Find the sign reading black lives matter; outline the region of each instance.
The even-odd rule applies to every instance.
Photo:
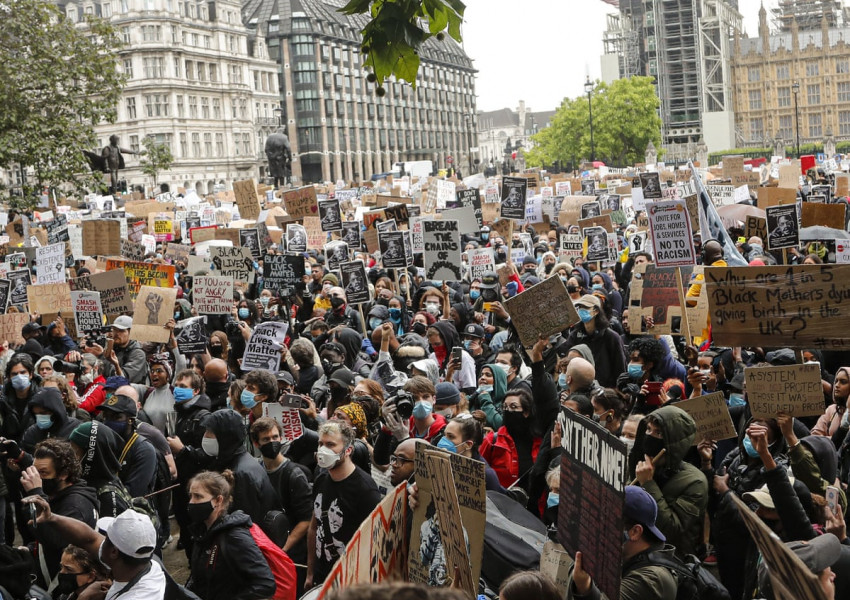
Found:
[[[798,246],[800,242],[797,215],[797,207],[795,203],[788,205],[783,205],[771,206],[766,208],[766,215],[768,235],[767,238],[767,245],[770,250],[775,250],[794,247]]]
[[[305,271],[303,255],[275,255],[267,254],[264,258],[263,270],[264,276],[264,285],[266,289],[275,290],[285,290],[294,288],[297,283],[304,277]]]
[[[558,520],[558,539],[571,556],[581,550],[584,561],[583,566],[603,593],[609,598],[619,598],[621,570],[623,519],[627,463],[626,445],[598,424],[572,411],[563,411],[558,418],[562,432],[561,446],[565,450],[561,460]]]
[[[454,281],[460,281],[462,277],[460,235],[458,222],[453,220],[430,220],[422,222],[424,252],[423,254],[427,280]]]
[[[369,302],[371,299],[365,267],[363,261],[358,261],[345,262],[341,264],[339,268],[342,278],[341,284],[345,291],[347,303],[353,305]]]
[[[244,372],[257,369],[265,369],[274,373],[279,370],[281,356],[280,352],[288,329],[288,322],[265,322],[258,325],[254,330],[246,347],[241,367]]]
[[[405,232],[399,231],[390,231],[386,232],[379,232],[379,237],[381,256],[381,260],[384,268],[405,268],[407,265],[404,243],[404,236]]]
[[[653,245],[653,251],[656,267],[662,267],[694,265],[696,261],[690,219],[685,202],[680,200],[647,203],[647,212]]]
[[[526,216],[526,206],[528,182],[527,178],[509,177],[502,178],[500,217],[505,218],[519,220],[525,220]]]

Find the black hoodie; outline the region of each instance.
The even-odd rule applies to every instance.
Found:
[[[29,402],[27,408],[28,412],[35,418],[32,408],[36,406],[52,412],[53,416],[53,421],[49,429],[41,429],[35,424],[30,425],[23,434],[21,447],[25,452],[33,453],[36,444],[46,439],[56,437],[63,439],[67,439],[72,431],[80,424],[79,420],[68,415],[63,402],[61,393],[57,388],[47,387],[38,390]]]
[[[202,469],[204,465],[210,462],[210,458],[201,449],[202,439],[206,429],[202,424],[207,416],[211,414],[211,399],[202,393],[194,402],[175,403],[177,418],[175,430],[175,436],[179,438],[184,445],[184,449],[179,452],[175,457],[179,480],[185,483],[198,472]]]
[[[336,341],[344,347],[346,353],[345,360],[345,366],[355,374],[368,378],[371,370],[370,365],[359,356],[360,351],[363,339],[359,333],[349,328],[345,328],[338,331],[335,335]]]
[[[81,448],[84,453],[81,461],[82,475],[95,490],[100,490],[97,495],[100,506],[99,516],[117,516],[129,507],[125,501],[116,493],[114,488],[124,487],[118,476],[120,468],[119,458],[124,446],[124,441],[113,431],[102,423],[93,420],[88,428],[88,439],[85,447]],[[71,442],[77,445],[77,440],[73,438]]]
[[[242,417],[231,409],[224,409],[208,415],[202,422],[202,426],[214,433],[218,442],[218,455],[215,459],[215,470],[222,471],[229,468],[233,473],[235,481],[234,489],[233,510],[241,510],[248,514],[255,523],[262,524],[265,514],[274,508],[274,491],[263,466],[246,452],[246,432]]]

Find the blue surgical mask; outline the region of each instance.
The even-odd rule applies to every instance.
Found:
[[[486,393],[490,394],[493,390],[493,385],[483,384],[482,384],[478,386],[477,391],[479,394]]]
[[[554,492],[549,492],[547,499],[547,508],[551,508],[559,505],[559,497],[558,493]]]
[[[175,400],[175,402],[180,403],[187,401],[194,397],[194,393],[192,389],[188,388],[179,387],[175,387],[173,393]]]
[[[537,260],[538,265],[542,263],[543,256],[541,255],[540,255],[536,257],[536,262]]]
[[[437,447],[448,451],[452,453],[457,453],[457,448],[455,444],[450,441],[447,437],[443,436],[437,444]]]
[[[240,398],[240,402],[245,408],[250,409],[254,407],[257,403],[255,399],[255,393],[251,392],[245,388],[241,393]]]
[[[603,284],[595,283],[592,286],[592,290],[602,290],[604,289],[604,285]]]
[[[483,241],[487,241],[489,238],[489,233],[485,232],[486,233],[481,233],[481,238]]]
[[[42,430],[46,430],[50,428],[53,422],[53,415],[39,414],[35,415],[37,427]]]
[[[634,378],[632,379],[637,379],[641,378],[644,374],[644,370],[642,365],[637,363],[629,363],[628,367],[628,371],[629,377]]]
[[[567,383],[567,378],[566,373],[560,373],[558,377],[558,381],[557,383],[559,388],[566,388],[568,384]]]
[[[261,304],[265,307],[268,306],[270,299],[269,297],[265,296],[261,296],[259,299]]]
[[[369,329],[374,330],[380,327],[383,321],[379,318],[374,317],[369,319]]]
[[[749,457],[754,458],[759,458],[759,453],[754,447],[748,435],[745,435],[743,442],[743,446],[745,451]]]
[[[471,289],[469,293],[470,299],[474,301],[478,299],[480,296],[480,290],[476,289]]]
[[[568,278],[564,276],[559,276],[559,277],[562,282],[566,284],[568,280]]]
[[[580,319],[583,323],[587,323],[593,320],[593,315],[591,311],[587,309],[583,308],[578,308],[577,312]]]
[[[471,344],[471,340],[467,340],[469,339],[463,341],[463,346],[465,350],[469,351],[470,349]]]
[[[433,406],[430,402],[422,401],[417,401],[414,406],[412,413],[413,417],[419,419],[424,419],[430,416],[433,410]]]
[[[400,321],[402,313],[400,308],[389,308],[388,311],[390,319],[397,322]]]
[[[28,374],[23,373],[15,375],[11,378],[11,382],[14,389],[18,390],[22,390],[27,389],[30,385],[30,378]]]
[[[244,307],[238,309],[238,317],[241,319],[246,319],[249,317],[250,313],[249,309]]]
[[[728,399],[727,404],[730,408],[733,407],[740,407],[746,405],[746,401],[743,394],[737,393],[732,393]]]
[[[178,309],[174,314],[174,318],[175,320],[179,320],[181,317],[181,313]]]

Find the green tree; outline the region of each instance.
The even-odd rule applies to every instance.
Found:
[[[144,150],[143,157],[140,161],[141,171],[152,178],[154,188],[157,184],[157,177],[159,172],[169,169],[173,161],[173,156],[169,146],[165,144],[157,143],[153,136],[146,136],[143,141]]]
[[[363,29],[361,50],[364,55],[363,64],[373,70],[368,77],[369,81],[378,82],[377,95],[383,96],[385,91],[381,84],[392,75],[415,86],[420,62],[419,49],[424,42],[432,37],[439,41],[444,40],[446,31],[456,42],[462,42],[461,27],[465,6],[460,0],[351,0],[338,11],[346,15],[365,14],[370,19]]]
[[[93,125],[104,121],[114,122],[124,80],[117,68],[117,53],[122,43],[108,22],[88,16],[85,24],[77,25],[67,20],[51,0],[4,0],[0,5],[0,122],[0,166],[9,169],[31,167],[36,177],[25,184],[23,203],[33,206],[41,186],[74,183],[78,188],[95,183],[100,175],[91,173],[83,151],[92,150],[96,142]]]

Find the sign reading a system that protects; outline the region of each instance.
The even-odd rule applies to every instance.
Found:
[[[661,267],[694,265],[696,261],[690,220],[685,201],[673,200],[669,201],[651,203],[647,205],[649,222],[652,235],[653,246],[656,266]]]

